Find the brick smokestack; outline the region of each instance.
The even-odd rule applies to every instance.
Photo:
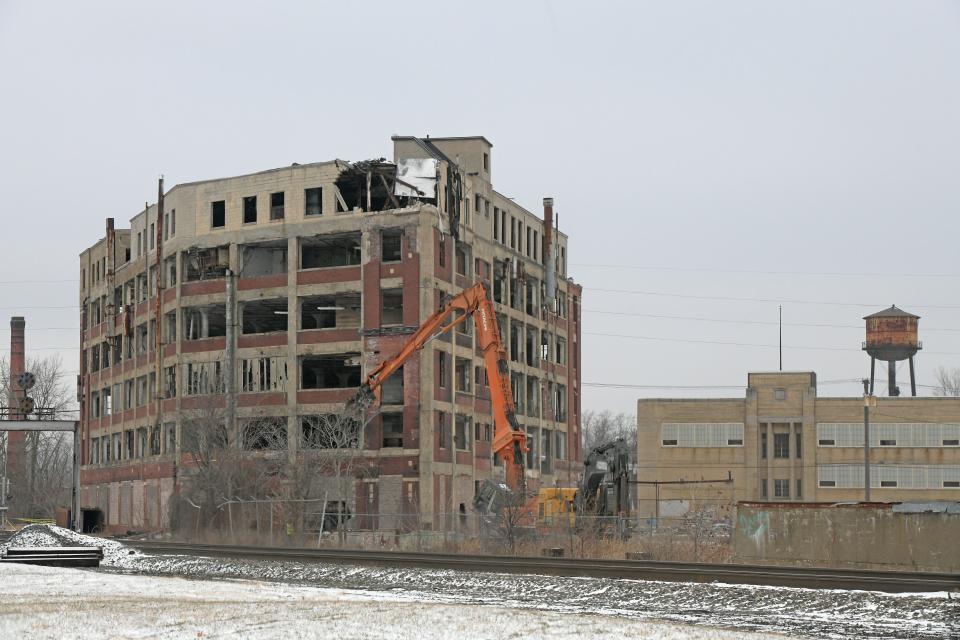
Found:
[[[19,404],[23,396],[16,379],[26,370],[25,347],[25,319],[21,317],[12,317],[10,323],[11,335],[9,371],[9,391],[7,403],[10,419],[23,419],[19,412],[14,410]],[[8,432],[8,451],[7,456],[8,476],[15,476],[22,463],[25,450],[26,432]]]

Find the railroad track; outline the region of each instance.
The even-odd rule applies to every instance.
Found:
[[[694,563],[635,560],[602,560],[535,557],[503,557],[499,556],[345,550],[270,548],[249,546],[197,544],[147,541],[126,541],[128,545],[148,553],[228,557],[248,559],[338,563],[412,568],[451,569],[467,571],[536,574],[582,577],[598,577],[679,582],[712,582],[825,589],[864,590],[896,592],[960,591],[960,573],[941,573],[781,567],[754,565]]]

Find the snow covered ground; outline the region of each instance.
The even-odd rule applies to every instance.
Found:
[[[390,594],[255,581],[198,581],[185,578],[113,574],[86,570],[7,564],[0,565],[0,638],[225,638],[336,638],[344,640],[386,638],[421,639],[584,638],[606,637],[711,640],[770,637],[756,634],[638,620],[624,617],[509,608],[498,605],[494,593],[487,604],[454,604],[426,601],[401,594]]]
[[[100,572],[78,572],[86,579],[100,580],[106,590],[88,605],[128,611],[150,622],[141,632],[124,637],[183,637],[166,627],[166,619],[149,604],[132,602],[136,592],[182,594],[183,603],[169,597],[157,610],[192,610],[212,628],[223,623],[226,634],[243,630],[233,618],[249,611],[258,620],[249,628],[273,630],[301,620],[343,620],[349,637],[444,637],[455,632],[462,619],[471,621],[459,637],[509,637],[514,629],[518,637],[592,637],[623,628],[642,637],[687,637],[696,638],[769,637],[773,634],[810,638],[898,638],[919,640],[960,637],[960,600],[944,593],[910,594],[777,588],[742,585],[681,583],[468,572],[460,571],[143,554],[118,542],[85,536],[55,527],[28,526],[10,541],[13,546],[82,545],[103,546],[105,558]],[[8,579],[0,572],[0,601],[7,601]],[[377,613],[365,627],[362,609]],[[171,575],[191,580],[176,580],[177,587],[165,587]],[[318,627],[303,627],[304,637],[310,637]],[[221,619],[215,616],[219,609],[235,612]],[[7,610],[0,607],[0,620],[9,620]],[[7,637],[5,623],[0,622],[0,638]],[[409,623],[411,634],[397,632]]]

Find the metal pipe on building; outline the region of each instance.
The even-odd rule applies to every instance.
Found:
[[[553,205],[553,198],[547,197],[543,199],[544,213],[544,231],[543,236],[544,244],[542,253],[546,272],[546,299],[552,302],[556,295],[556,274],[555,261],[553,257],[553,226],[554,222]]]
[[[236,294],[236,286],[233,272],[228,268],[225,273],[226,283],[226,306],[225,311],[226,333],[226,371],[224,377],[226,400],[226,425],[228,438],[233,437],[236,432],[236,397],[235,382],[236,360],[236,323],[235,316]]]
[[[869,392],[869,380],[863,380],[864,390],[864,501],[869,503],[871,498],[870,493],[871,488],[870,475],[870,449],[869,416],[869,411],[871,396]]]

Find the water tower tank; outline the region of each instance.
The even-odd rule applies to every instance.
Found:
[[[870,392],[873,393],[875,364],[876,360],[886,361],[888,365],[888,374],[889,396],[899,396],[899,389],[896,385],[896,365],[898,361],[909,360],[912,395],[916,396],[913,356],[923,347],[918,338],[918,321],[920,317],[892,306],[885,310],[866,316],[866,339],[862,347],[871,357],[871,371]]]

